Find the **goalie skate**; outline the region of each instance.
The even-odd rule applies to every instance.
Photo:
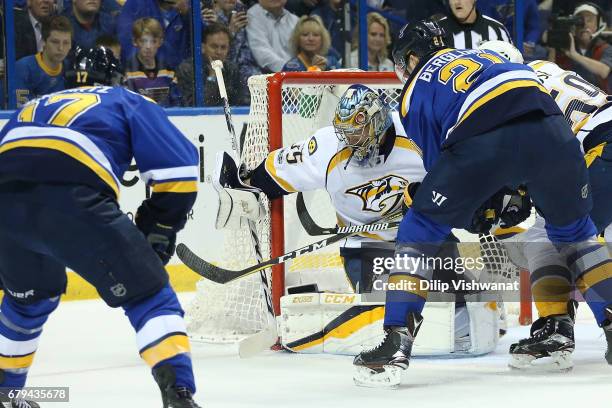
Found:
[[[408,368],[413,342],[422,322],[422,316],[411,313],[408,317],[408,327],[393,327],[385,328],[385,336],[379,345],[372,349],[363,352],[356,356],[353,363],[355,367],[355,372],[353,378],[356,385],[366,387],[389,388],[395,388],[399,386],[401,382],[403,372]]]
[[[568,306],[568,315],[553,315],[536,320],[531,327],[531,336],[511,345],[510,350],[511,358],[508,366],[515,369],[541,371],[569,371],[574,367],[571,355],[575,347],[573,327],[577,302],[571,300]]]

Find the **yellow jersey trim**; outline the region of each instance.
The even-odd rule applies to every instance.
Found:
[[[422,155],[422,151],[419,147],[412,139],[402,136],[396,135],[396,139],[394,143],[394,147],[404,148],[405,149],[415,151],[422,159],[423,153]]]
[[[65,141],[54,139],[36,138],[38,139],[22,139],[6,143],[0,147],[0,154],[18,148],[43,148],[58,151],[67,155],[89,168],[113,190],[117,199],[119,196],[119,187],[116,183],[114,178],[106,169],[93,159],[86,153],[74,144]]]
[[[541,84],[534,80],[523,79],[525,80],[521,80],[509,81],[497,87],[485,94],[475,101],[472,105],[461,117],[456,126],[460,125],[464,121],[479,108],[493,99],[509,91],[520,88],[535,87],[548,95],[548,91]]]
[[[333,156],[328,164],[326,172],[326,177],[332,172],[335,167],[345,160],[347,160],[351,155],[351,150],[349,147],[345,147]]]
[[[160,183],[153,185],[153,193],[192,193],[197,192],[197,181],[177,181],[175,182],[166,182]]]
[[[421,72],[427,65],[427,63],[425,63],[413,78],[412,81],[404,93],[402,98],[401,105],[401,116],[404,117],[406,116],[407,112],[406,106],[407,98],[412,95],[412,91],[419,77]],[[454,49],[446,48],[435,53],[435,55],[429,60],[431,61],[436,57],[442,54]]]
[[[44,61],[42,57],[42,52],[38,52],[35,56],[37,62],[39,66],[47,75],[52,76],[58,76],[62,73],[63,65],[64,64],[60,63],[58,68],[54,69],[48,66]]]
[[[277,174],[276,169],[274,165],[274,162],[276,154],[269,154],[265,162],[265,168],[268,173],[278,185],[282,187],[286,191],[291,193],[298,191],[292,185]]]
[[[604,142],[588,150],[584,157],[586,164],[587,168],[591,166],[595,159],[602,156],[603,152],[604,149],[607,143],[608,142]]]

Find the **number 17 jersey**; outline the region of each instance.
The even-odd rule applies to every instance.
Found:
[[[185,198],[190,195],[193,201],[197,190],[198,166],[198,155],[195,147],[168,119],[164,110],[150,100],[123,88],[100,87],[79,88],[53,93],[31,101],[14,113],[0,133],[0,174],[9,179],[36,182],[74,183],[90,185],[115,198],[119,195],[120,181],[134,157],[144,182],[153,187],[153,192],[172,196]]]

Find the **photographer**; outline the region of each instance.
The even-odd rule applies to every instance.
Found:
[[[564,55],[556,57],[556,62],[565,69],[574,71],[590,82],[596,84],[609,94],[612,90],[612,78],[610,74],[612,67],[612,46],[599,36],[606,28],[605,17],[601,9],[593,3],[581,3],[575,9],[573,15],[578,21],[575,26],[574,33],[569,35],[569,43],[567,48],[562,48]]]

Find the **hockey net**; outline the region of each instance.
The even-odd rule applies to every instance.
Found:
[[[387,105],[396,110],[400,102],[401,84],[393,73],[349,71],[332,71],[328,72],[301,72],[254,76],[249,79],[251,102],[248,124],[244,138],[241,161],[251,170],[262,162],[270,151],[304,140],[321,127],[329,126],[338,100],[344,89],[352,84],[361,83],[377,91]],[[198,283],[196,296],[187,312],[188,329],[193,339],[214,342],[232,342],[261,330],[271,323],[266,293],[266,284],[270,285],[274,315],[280,315],[280,297],[285,294],[286,287],[318,282],[320,289],[345,293],[352,290],[346,281],[338,246],[330,246],[313,253],[306,254],[259,274],[255,274],[226,285],[219,285],[203,280]],[[294,194],[270,203],[263,197],[265,207],[269,209],[268,216],[258,223],[257,229],[263,258],[268,259],[309,244],[323,238],[308,235],[301,225],[296,210]],[[462,255],[482,254],[494,280],[506,281],[516,279],[519,271],[509,260],[500,244],[491,236],[476,236],[463,233],[460,237],[462,241],[471,241],[471,245],[465,246]],[[225,233],[225,252],[220,266],[233,269],[244,268],[256,263],[248,228]],[[335,214],[326,191],[303,194],[309,211],[319,226],[330,226],[336,223]],[[513,314],[521,313],[517,304],[510,309]]]

